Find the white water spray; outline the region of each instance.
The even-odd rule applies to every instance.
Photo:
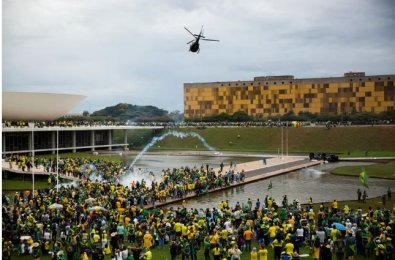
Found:
[[[194,132],[179,132],[173,130],[163,134],[162,136],[156,137],[153,138],[150,143],[147,144],[143,149],[135,158],[132,162],[129,167],[129,169],[133,171],[133,167],[135,164],[148,150],[150,148],[158,142],[162,140],[168,136],[171,135],[182,139],[188,137],[194,137],[199,139],[207,149],[211,151],[215,151],[215,149],[207,143],[205,139],[200,135]]]
[[[207,143],[205,139],[200,135],[194,132],[180,132],[172,130],[172,131],[167,132],[162,135],[158,137],[154,137],[142,150],[133,160],[129,167],[129,172],[120,177],[119,182],[120,183],[125,186],[129,186],[133,181],[138,181],[141,183],[142,179],[147,183],[148,187],[151,183],[153,181],[160,177],[159,175],[151,172],[150,173],[145,170],[141,169],[134,171],[134,166],[139,159],[153,146],[158,142],[171,135],[182,139],[188,137],[194,137],[199,139],[207,149],[211,151],[215,151],[215,149]]]
[[[73,181],[71,182],[60,183],[58,184],[53,188],[55,189],[63,187],[64,188],[77,187],[79,186],[79,182],[77,181]]]

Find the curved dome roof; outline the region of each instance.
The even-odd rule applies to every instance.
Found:
[[[34,121],[39,120],[54,120],[65,115],[82,100],[86,97],[84,96],[78,95],[47,93],[19,92],[2,92],[2,114],[3,120],[30,120]]]

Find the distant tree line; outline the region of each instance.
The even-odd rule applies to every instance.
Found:
[[[249,115],[243,111],[238,111],[231,115],[226,113],[222,113],[217,115],[202,117],[197,117],[192,119],[188,119],[185,121],[196,122],[202,121],[207,122],[236,122],[259,121],[265,121],[269,120],[276,121],[299,121],[322,122],[330,121],[333,122],[350,122],[355,123],[368,124],[379,121],[389,121],[393,123],[395,122],[395,110],[389,110],[384,112],[378,113],[363,112],[359,113],[344,114],[338,115],[334,115],[316,114],[308,112],[302,112],[296,115],[293,111],[283,115],[273,116],[269,116],[265,117],[261,115],[253,117]]]

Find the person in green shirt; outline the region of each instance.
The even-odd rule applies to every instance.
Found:
[[[210,245],[209,236],[206,236],[204,239],[203,244],[204,254],[205,260],[210,260]]]

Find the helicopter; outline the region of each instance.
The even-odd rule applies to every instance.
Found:
[[[189,51],[194,52],[200,53],[198,52],[200,51],[199,44],[199,40],[212,41],[218,41],[219,43],[219,40],[210,39],[206,39],[204,35],[203,34],[203,25],[201,29],[201,30],[199,34],[200,35],[194,34],[185,27],[184,27],[195,39],[188,42],[187,44],[191,44],[190,45]]]

